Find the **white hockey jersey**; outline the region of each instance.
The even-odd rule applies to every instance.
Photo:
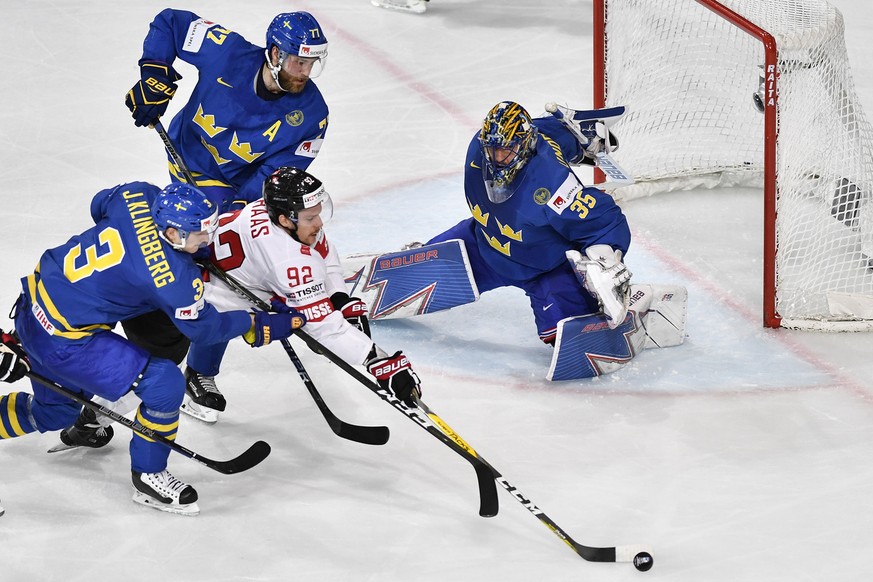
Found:
[[[322,229],[316,244],[311,247],[295,240],[280,227],[271,222],[264,201],[258,200],[233,213],[222,215],[211,249],[214,262],[243,285],[268,303],[273,298],[280,298],[307,317],[306,332],[350,364],[359,365],[363,363],[373,344],[368,336],[346,321],[340,312],[334,310],[330,297],[334,292],[348,292],[343,276],[338,253],[328,242]],[[216,278],[206,278],[205,300],[220,311],[253,309],[251,304]]]

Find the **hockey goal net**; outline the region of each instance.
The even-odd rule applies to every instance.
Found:
[[[764,325],[840,331],[873,328],[873,152],[871,130],[854,90],[845,46],[843,17],[837,9],[822,0],[594,0],[594,106],[626,105],[627,113],[613,128],[622,143],[614,157],[638,183],[615,194],[625,199],[667,190],[736,185],[764,187]]]

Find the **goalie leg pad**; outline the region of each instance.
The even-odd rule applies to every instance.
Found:
[[[645,349],[670,347],[680,345],[684,342],[687,313],[687,290],[680,286],[656,285],[630,285],[630,308],[641,315],[641,324],[646,333]]]
[[[642,350],[646,340],[646,336],[640,324],[640,319],[635,311],[628,311],[622,324],[614,329],[610,329],[608,319],[601,313],[564,319],[558,323],[558,330],[552,360],[547,376],[548,380],[555,381],[583,379],[613,372],[625,365]]]
[[[368,305],[371,320],[406,317],[431,313],[474,302],[479,299],[479,290],[475,281],[463,240],[453,239],[425,245],[416,248],[379,255],[354,255],[345,258],[343,262],[346,273],[345,280],[350,289],[349,294],[359,297]]]

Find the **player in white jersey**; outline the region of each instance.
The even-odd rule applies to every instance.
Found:
[[[418,381],[402,351],[390,356],[375,345],[369,337],[365,303],[349,296],[336,250],[329,244],[322,227],[332,214],[331,199],[319,180],[302,170],[283,166],[265,180],[263,199],[252,203],[239,212],[222,216],[212,249],[212,261],[266,301],[286,305],[306,314],[309,334],[346,361],[354,365],[363,364],[381,381],[387,381],[399,398],[409,401],[411,392],[418,389]],[[182,409],[203,421],[214,422],[226,405],[224,398],[215,388],[214,377],[218,374],[226,343],[209,345],[192,344],[187,361],[189,379],[194,376],[214,398],[195,402],[189,397]],[[209,280],[206,286],[206,299],[220,311],[246,308],[247,302],[221,282]],[[392,373],[384,379],[376,371],[384,369]]]

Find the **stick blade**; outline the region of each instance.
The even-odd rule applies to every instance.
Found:
[[[479,515],[482,517],[493,517],[497,515],[499,511],[499,504],[494,473],[486,464],[481,462],[473,464],[476,473],[479,486],[480,504]]]
[[[200,458],[195,459],[215,470],[224,474],[233,474],[243,472],[257,465],[269,456],[271,449],[270,445],[263,441],[257,441],[244,452],[235,458],[225,461],[211,461]]]
[[[336,419],[336,422],[331,422],[330,425],[336,435],[342,438],[362,444],[373,445],[383,445],[387,443],[390,437],[390,430],[385,426],[363,426],[351,424]]]

